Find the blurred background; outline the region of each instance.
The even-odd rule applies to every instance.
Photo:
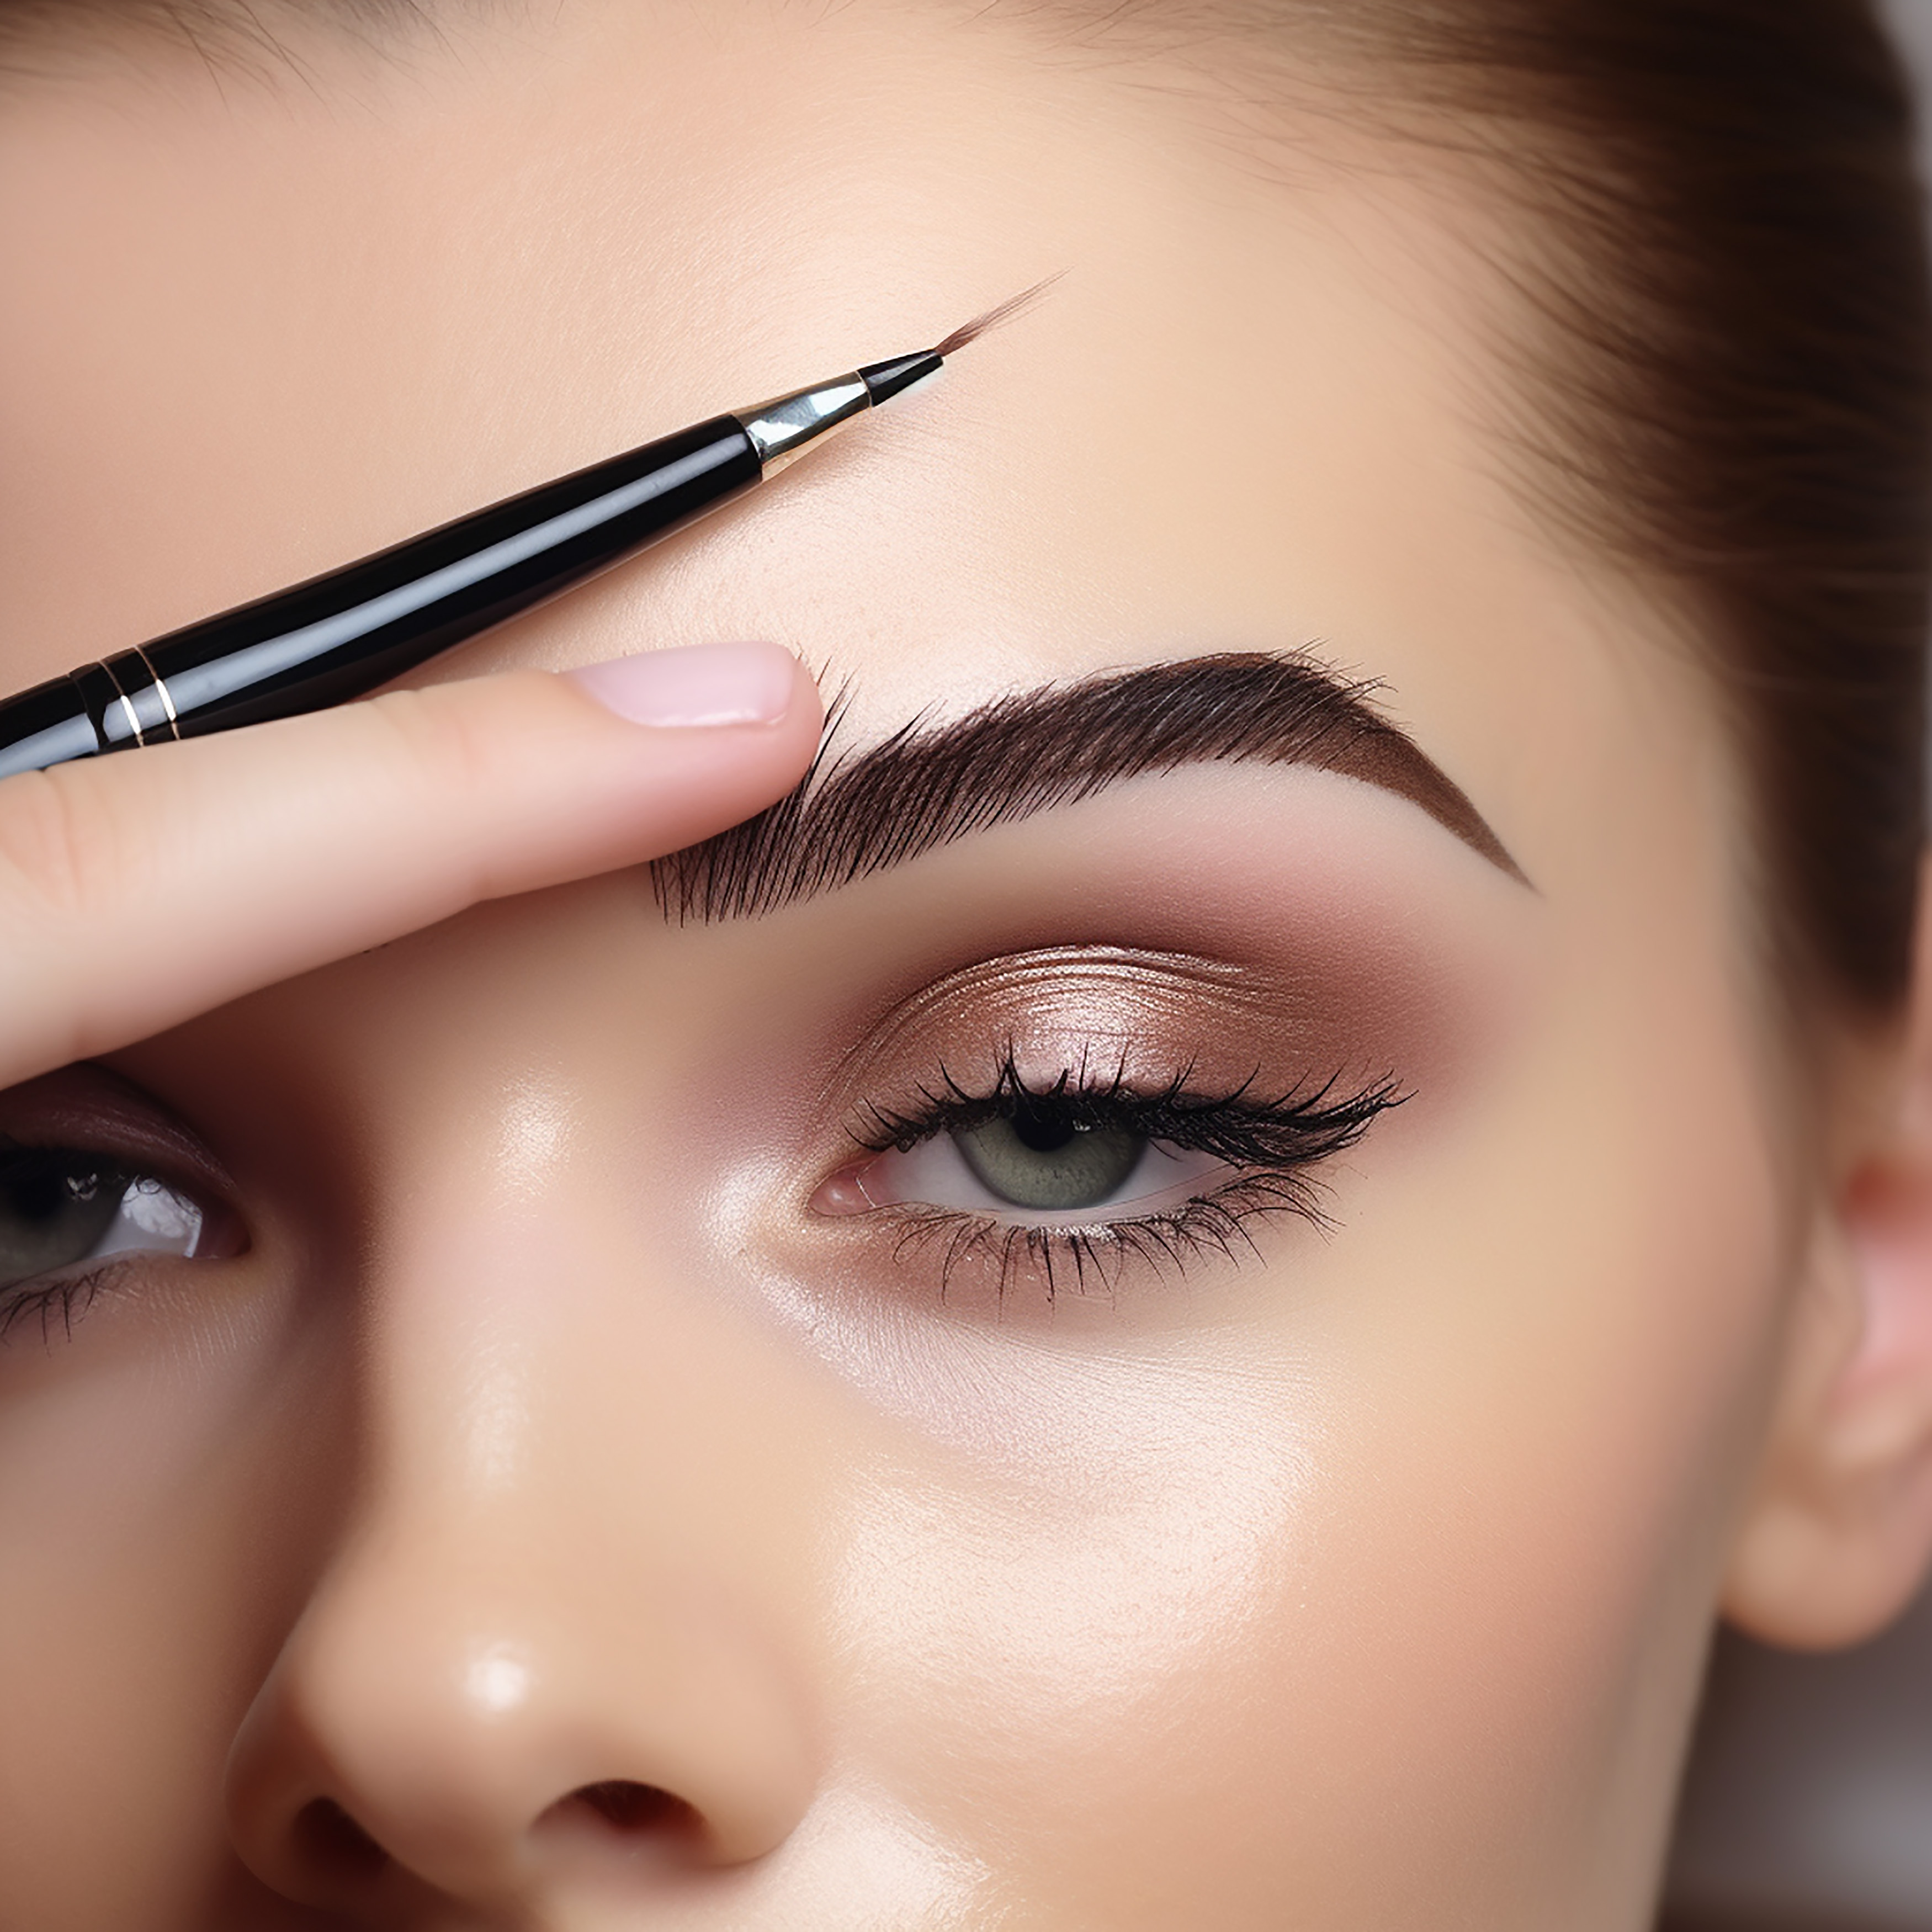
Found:
[[[1690,1767],[1661,1932],[1932,1932],[1932,1591],[1900,1624],[1876,1640],[1850,1652],[1821,1657],[1780,1655],[1726,1634],[1717,1647],[1701,1729]],[[1887,0],[1885,10],[1921,81],[1922,169],[1931,179],[1932,0]]]
[[[1924,1596],[1903,1624],[1856,1651],[1816,1658],[1778,1654],[1728,1636],[1720,1640],[1685,1796],[1663,1932],[1932,1932],[1932,1595]]]

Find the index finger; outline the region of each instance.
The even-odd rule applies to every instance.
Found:
[[[0,791],[0,1087],[133,1042],[262,986],[440,921],[476,903],[640,862],[712,835],[774,802],[802,778],[817,746],[823,712],[812,678],[778,646],[739,644],[650,653],[577,674],[524,671],[400,692],[308,717],[8,778]]]

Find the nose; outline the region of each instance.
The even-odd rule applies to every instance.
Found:
[[[558,1602],[526,1586],[542,1566],[534,1550],[526,1574],[478,1574],[472,1552],[437,1544],[363,1552],[312,1602],[244,1722],[230,1760],[230,1809],[236,1848],[256,1876],[293,1900],[347,1912],[357,1923],[386,1918],[428,1893],[506,1912],[601,1871],[632,1894],[760,1857],[787,1838],[808,1806],[815,1779],[807,1721],[782,1660],[729,1605],[662,1576],[653,1588]]]
[[[236,1737],[228,1767],[230,1832],[243,1862],[284,1896],[365,1925],[546,1922],[580,1888],[626,1900],[717,1883],[786,1840],[811,1804],[819,1776],[824,1660],[818,1635],[817,1540],[828,1465],[800,1449],[824,1432],[783,1348],[662,1267],[598,1186],[492,1192],[448,1162],[370,1254],[352,1459],[358,1493]]]

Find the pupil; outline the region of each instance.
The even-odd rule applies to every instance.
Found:
[[[55,1220],[74,1205],[92,1201],[99,1186],[98,1175],[78,1172],[59,1158],[40,1156],[22,1159],[4,1178],[4,1210],[8,1216],[38,1228]]]
[[[1022,1102],[1012,1116],[1012,1130],[1024,1147],[1037,1153],[1053,1153],[1066,1146],[1074,1138],[1076,1130],[1065,1108],[1048,1103]]]

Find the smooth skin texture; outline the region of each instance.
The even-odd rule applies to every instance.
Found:
[[[94,1057],[0,1098],[10,1136],[137,1154],[241,1232],[208,1257],[125,1260],[0,1349],[0,1923],[36,1932],[614,1928],[1634,1932],[1646,1920],[1705,1643],[1720,1607],[1774,1637],[1842,1642],[1877,1626],[1910,1592],[1932,1539],[1932,1146],[1924,1018],[1793,1054],[1755,956],[1732,761],[1676,616],[1538,524],[1492,430],[1515,378],[1480,188],[1320,103],[1264,149],[1190,70],[994,14],[574,0],[369,51],[316,38],[252,74],[143,43],[52,56],[0,114],[0,568],[10,686],[258,593],[649,435],[904,346],[1062,268],[1050,300],[772,490],[436,668],[420,694],[0,793],[32,1014],[8,1035],[14,1075]],[[640,735],[543,672],[736,637],[774,639],[848,693],[850,742],[1016,690],[1182,656],[1305,647],[1360,674],[1499,835],[1528,886],[1386,790],[1328,772],[1229,765],[1144,778],[754,921],[671,926],[633,864],[782,790],[817,720],[802,686],[780,724]],[[813,1210],[878,1118],[994,1077],[1003,1058],[1039,1084],[1084,1067],[1270,1092],[1393,1076],[1408,1096],[1322,1171],[1326,1223],[1276,1212],[1160,1258],[1104,1244],[1073,1286],[892,1215]]]

